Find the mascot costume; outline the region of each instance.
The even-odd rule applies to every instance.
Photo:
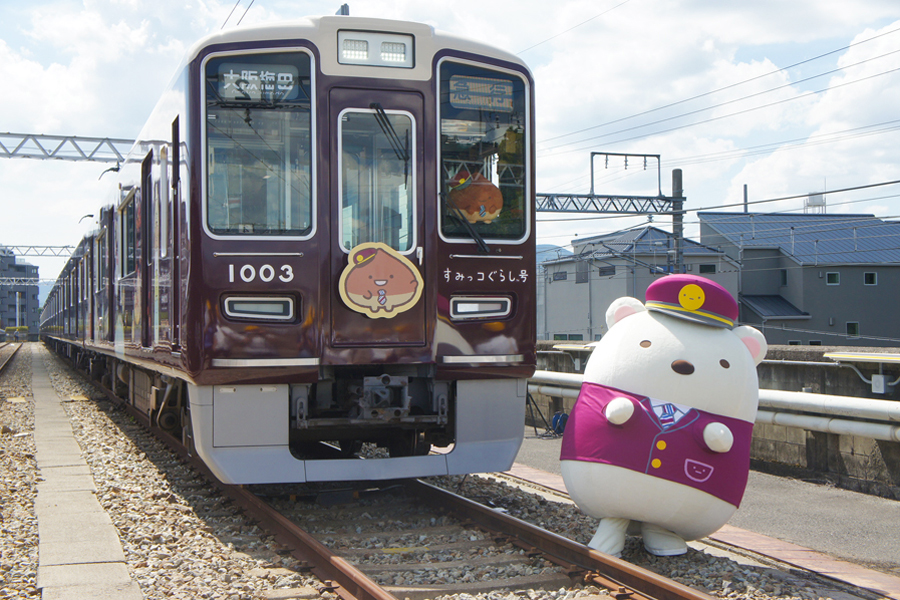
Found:
[[[597,342],[585,370],[583,386],[566,426],[561,451],[561,472],[570,495],[582,511],[601,520],[589,547],[618,557],[624,548],[626,531],[640,532],[648,552],[660,556],[682,555],[687,549],[685,541],[707,536],[725,524],[740,504],[748,477],[751,435],[758,404],[758,384],[756,367],[768,351],[764,335],[749,326],[735,326],[739,308],[730,293],[713,281],[690,275],[670,275],[653,282],[646,291],[646,305],[631,297],[619,298],[607,310],[608,333]]]

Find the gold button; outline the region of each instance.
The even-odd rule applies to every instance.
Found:
[[[651,463],[652,467],[655,468],[659,468],[661,465],[661,461],[658,459],[653,459]]]
[[[663,440],[659,440],[656,445],[656,447],[660,450],[665,450],[666,448],[666,442]]]

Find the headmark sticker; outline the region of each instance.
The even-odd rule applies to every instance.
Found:
[[[369,242],[358,245],[351,250],[347,267],[343,271],[339,280],[339,292],[343,301],[350,309],[373,318],[391,318],[412,308],[418,301],[422,294],[423,280],[417,268],[406,258],[385,244],[376,242]]]

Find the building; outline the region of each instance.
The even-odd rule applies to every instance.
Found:
[[[900,222],[884,221],[872,215],[856,214],[779,214],[699,212],[701,243],[722,251],[741,266],[739,289],[740,321],[761,329],[770,344],[864,346],[897,346],[900,341],[900,312],[896,308],[900,284]]]
[[[0,246],[0,293],[0,330],[19,325],[28,327],[30,333],[37,334],[39,327],[40,307],[38,297],[38,267],[24,262],[17,262],[16,256],[10,249]],[[33,279],[34,283],[15,283],[18,281]]]
[[[675,271],[674,239],[672,234],[651,226],[573,240],[573,255],[555,257],[541,263],[541,277],[538,283],[538,339],[596,341],[607,331],[605,315],[609,305],[618,297],[629,296],[644,301],[647,287],[658,278]],[[683,252],[685,272],[709,277],[737,296],[738,270],[736,263],[722,252],[685,239]]]

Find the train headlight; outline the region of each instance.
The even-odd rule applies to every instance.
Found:
[[[497,318],[505,317],[511,314],[512,302],[509,297],[501,297],[453,296],[450,301],[450,308],[451,318],[455,320],[472,319]]]
[[[359,61],[363,63],[368,62],[369,52],[369,48],[368,41],[355,39],[343,39],[341,47],[341,58],[342,58],[348,61]]]
[[[225,313],[228,317],[245,319],[264,320],[289,321],[294,319],[294,299],[290,297],[237,297],[233,296],[225,298],[224,305]]]
[[[408,68],[414,68],[413,49],[413,36],[409,35],[362,31],[338,31],[338,62],[342,64],[380,66]]]

